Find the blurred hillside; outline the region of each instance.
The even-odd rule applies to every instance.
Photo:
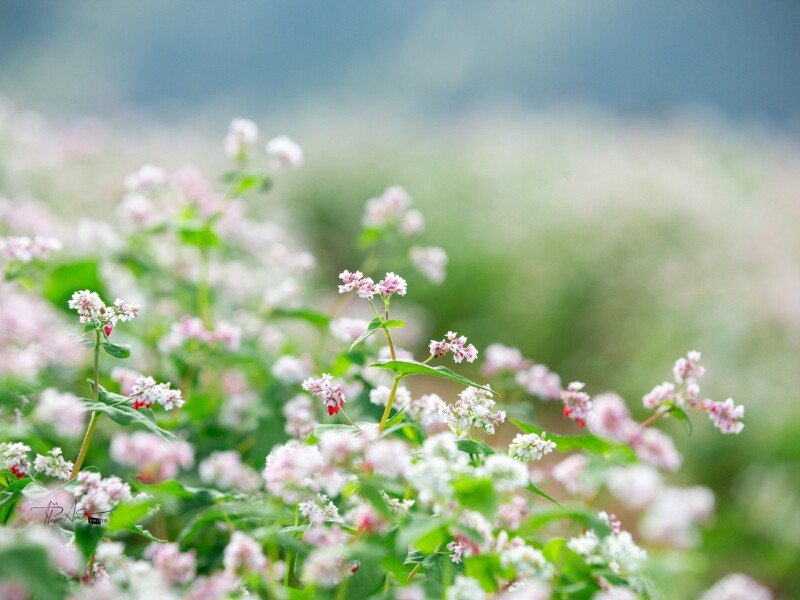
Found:
[[[800,104],[800,72],[795,65],[800,52],[800,4],[789,0],[766,2],[739,0],[675,3],[646,3],[635,0],[538,2],[511,0],[502,4],[452,2],[283,2],[262,0],[99,3],[83,0],[26,2],[14,0],[4,3],[0,27],[0,89],[13,90],[20,103],[55,114],[84,115],[136,107],[159,113],[201,107],[228,112],[284,112],[335,107],[344,112],[365,107],[439,116],[502,106],[524,109],[568,101],[595,105],[618,111],[660,114],[678,106],[712,107],[729,115],[785,121],[797,115]]]

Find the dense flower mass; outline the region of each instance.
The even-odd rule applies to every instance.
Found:
[[[317,261],[285,227],[257,217],[260,197],[283,176],[282,170],[303,164],[303,150],[285,135],[264,142],[254,121],[235,118],[217,150],[231,159],[222,178],[208,177],[191,164],[170,171],[148,164],[125,178],[114,225],[94,219],[62,223],[41,206],[24,208],[0,197],[0,438],[0,555],[12,559],[0,573],[0,598],[142,598],[213,600],[250,597],[487,600],[633,600],[655,596],[652,572],[672,577],[685,564],[702,565],[703,532],[729,498],[701,485],[674,482],[688,440],[672,436],[702,411],[722,433],[741,433],[745,409],[729,399],[719,403],[699,395],[705,369],[696,350],[675,362],[671,378],[642,397],[649,414],[637,422],[623,397],[610,391],[590,397],[578,381],[563,388],[561,376],[511,346],[493,342],[481,353],[454,330],[425,347],[425,306],[409,304],[401,315],[392,314],[391,299],[409,295],[408,281],[393,270],[409,264],[421,273],[419,285],[442,284],[448,260],[445,249],[406,239],[424,233],[424,219],[405,190],[395,185],[367,202],[357,243],[363,272],[341,271],[338,291],[369,300],[369,305],[315,286],[306,277]],[[783,535],[791,535],[788,507],[773,500],[792,496],[791,479],[758,469],[739,483],[753,513],[777,506]],[[702,599],[769,598],[769,590],[738,573],[712,586]],[[147,300],[147,320],[136,321],[130,346],[110,343],[115,326],[139,317],[140,307],[118,299],[107,305],[94,289]],[[549,358],[578,373],[599,360],[576,351],[567,361],[561,348]],[[75,352],[75,333],[62,314],[66,300],[85,326],[79,343],[95,353]],[[76,239],[56,264],[33,261],[56,249],[73,227]],[[0,101],[0,147],[24,119],[7,119]],[[577,436],[558,413],[588,429]],[[430,362],[452,353],[453,370]],[[487,312],[478,328],[484,336],[493,316]],[[625,532],[614,511],[636,526]],[[546,347],[542,340],[523,340],[526,346]],[[16,184],[3,165],[3,183]]]

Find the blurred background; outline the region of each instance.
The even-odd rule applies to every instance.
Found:
[[[537,2],[289,2],[238,0],[114,3],[5,1],[0,28],[0,134],[17,139],[0,170],[0,196],[36,199],[68,218],[110,216],[122,195],[122,178],[147,161],[172,169],[193,162],[211,175],[226,169],[221,142],[231,117],[253,118],[267,137],[285,133],[304,146],[307,167],[284,175],[262,210],[294,225],[321,261],[316,274],[322,288],[362,259],[355,247],[364,202],[390,185],[403,184],[427,218],[427,240],[449,251],[448,279],[441,288],[408,278],[432,338],[449,329],[466,332],[479,349],[502,341],[561,374],[563,381],[583,380],[592,393],[614,389],[641,415],[641,396],[669,377],[673,360],[691,348],[703,351],[707,372],[703,394],[718,400],[731,396],[747,407],[746,428],[739,438],[723,437],[699,417],[691,440],[674,424],[666,425],[687,461],[676,483],[703,482],[716,492],[718,511],[701,544],[689,557],[685,575],[663,583],[667,598],[688,598],[729,570],[759,578],[786,599],[800,594],[800,373],[800,2],[735,0],[686,3],[646,3],[633,0]]]

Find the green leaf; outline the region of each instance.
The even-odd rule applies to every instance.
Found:
[[[324,314],[306,309],[276,309],[271,311],[269,316],[274,317],[292,318],[304,320],[320,328],[327,328],[332,318]]]
[[[397,328],[405,326],[405,321],[399,320],[384,320],[376,316],[370,323],[366,331],[364,332],[353,342],[348,351],[353,351],[356,346],[357,346],[368,338],[378,330],[381,329]]]
[[[371,483],[362,480],[359,485],[359,491],[362,496],[372,504],[375,509],[384,517],[391,518],[392,514],[379,488]]]
[[[0,494],[0,524],[5,524],[13,514],[14,509],[24,490],[32,482],[29,477],[13,480]]]
[[[637,459],[632,449],[624,444],[608,440],[589,434],[577,436],[565,436],[548,433],[546,438],[556,443],[556,451],[565,452],[575,449],[583,449],[608,461],[625,465],[637,463]],[[540,436],[545,433],[542,429],[515,419],[510,419],[512,423],[525,433],[535,433]]]
[[[109,531],[127,530],[149,516],[157,504],[153,499],[143,499],[145,500],[128,502],[118,505],[108,516],[108,521],[107,526]]]
[[[514,574],[513,570],[502,568],[498,554],[484,554],[482,555],[471,556],[464,559],[465,571],[466,576],[470,577],[478,581],[485,591],[490,592],[495,592],[499,589],[497,581],[497,577],[499,576],[509,580],[514,578]]]
[[[53,567],[47,551],[43,546],[35,545],[26,542],[7,545],[0,548],[0,580],[17,580],[24,583],[31,598],[39,600],[62,600],[66,595],[66,580]]]
[[[684,408],[678,405],[671,407],[668,413],[684,426],[686,430],[688,435],[691,436],[693,431],[693,427],[692,422],[688,414]]]
[[[528,483],[527,489],[532,492],[554,503],[559,506],[561,506],[560,503],[553,498],[531,482]]]
[[[58,308],[71,313],[77,317],[72,309],[68,309],[68,303],[75,291],[87,289],[97,292],[101,297],[105,297],[103,286],[100,279],[98,266],[96,261],[87,260],[61,264],[50,272],[49,277],[44,283],[42,295]]]
[[[127,530],[140,535],[153,542],[160,543],[167,543],[169,540],[162,539],[155,536],[150,532],[142,527],[143,526],[136,524],[138,525],[133,525],[126,528]]]
[[[360,249],[364,249],[368,248],[377,242],[383,235],[384,231],[380,229],[369,228],[363,230],[358,239],[357,244]]]
[[[306,442],[309,445],[317,443],[322,436],[328,432],[347,433],[353,435],[357,434],[359,430],[356,426],[344,424],[318,424],[311,435]]]
[[[237,198],[242,196],[249,192],[256,190],[262,191],[266,191],[272,186],[272,181],[269,176],[258,174],[243,174],[238,177],[234,177],[229,183],[236,182],[230,193],[231,197]]]
[[[178,232],[181,242],[185,245],[195,246],[199,248],[207,248],[221,246],[222,242],[218,235],[212,229],[210,223],[202,221],[192,221],[182,223],[179,227]]]
[[[454,482],[453,487],[456,498],[463,508],[479,512],[489,520],[493,520],[497,507],[497,497],[492,480],[487,478],[479,479],[473,479],[465,477]]]
[[[130,405],[111,406],[101,402],[84,401],[84,405],[88,411],[98,411],[106,414],[115,422],[126,427],[135,425],[140,426],[161,437],[167,440],[173,441],[177,439],[174,434],[161,428],[156,424],[154,413],[148,408],[133,409]]]
[[[75,542],[82,555],[84,563],[87,563],[94,552],[98,544],[105,532],[105,528],[100,525],[94,525],[84,522],[78,522],[75,526]]]
[[[471,455],[479,455],[488,456],[496,453],[494,450],[484,442],[480,440],[457,440],[456,444],[459,450]]]
[[[126,345],[116,344],[109,342],[102,342],[102,346],[106,353],[116,358],[121,359],[125,359],[130,357],[130,345]]]
[[[390,359],[386,359],[378,361],[368,366],[375,368],[381,368],[393,371],[398,374],[401,378],[409,375],[418,374],[422,374],[436,377],[459,383],[466,386],[475,387],[495,394],[497,393],[487,387],[482,386],[458,374],[443,366],[433,367],[414,360]]]
[[[437,547],[448,539],[449,535],[447,528],[448,522],[439,517],[416,517],[401,528],[397,536],[395,546],[397,551],[407,551],[410,545],[422,553],[428,555],[434,552]]]
[[[595,513],[582,508],[570,507],[561,507],[557,508],[550,508],[538,510],[528,518],[527,522],[529,526],[535,529],[543,526],[557,520],[567,519],[582,523],[587,527],[593,530],[598,537],[606,537],[611,531],[609,525]]]
[[[166,480],[155,484],[149,485],[139,484],[137,488],[150,494],[158,496],[164,496],[179,499],[193,499],[204,504],[211,504],[218,501],[232,499],[233,495],[224,493],[215,489],[189,486],[175,480]]]

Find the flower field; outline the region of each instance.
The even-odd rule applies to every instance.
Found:
[[[517,138],[508,123],[472,123],[422,144],[411,130],[384,132],[397,146],[373,146],[369,131],[355,130],[345,141],[308,123],[292,136],[264,134],[264,125],[239,117],[215,132],[147,125],[126,141],[103,123],[51,124],[36,114],[3,104],[0,124],[0,598],[392,598],[410,600],[700,598],[704,600],[789,598],[798,590],[797,426],[783,391],[796,400],[791,357],[800,332],[795,261],[800,249],[794,235],[800,149],[754,132],[703,129],[690,121],[664,126],[611,124],[595,117],[545,115]],[[503,142],[487,142],[486,128],[503,133]],[[624,132],[609,142],[611,126]]]

